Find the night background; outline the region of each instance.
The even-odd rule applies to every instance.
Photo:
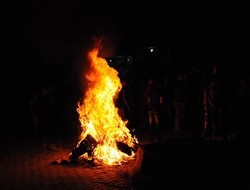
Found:
[[[83,0],[79,1],[53,0],[37,0],[29,1],[1,0],[0,5],[1,46],[0,57],[1,102],[0,155],[0,189],[110,189],[192,189],[214,190],[231,189],[249,189],[250,181],[249,169],[250,105],[250,73],[248,68],[250,60],[250,3],[246,1],[192,0]],[[74,161],[89,150],[93,153],[93,144],[85,143],[90,139],[84,138],[80,146],[76,147],[81,132],[81,128],[77,111],[78,101],[82,100],[87,87],[85,73],[88,68],[87,54],[94,44],[95,39],[103,38],[99,55],[107,60],[109,64],[117,70],[121,80],[127,80],[131,107],[128,126],[130,132],[137,135],[139,142],[134,143],[136,154],[134,161],[112,167],[96,164],[96,158],[88,157],[84,164],[77,162],[70,162],[70,153],[77,149]],[[166,101],[160,109],[160,132],[157,139],[150,139],[149,121],[144,90],[150,77],[154,77]],[[187,95],[185,101],[184,119],[178,120],[177,113],[183,106],[173,94],[180,74],[184,74],[188,80]],[[209,106],[204,106],[208,92],[208,87],[212,87],[212,78],[219,82],[222,103],[213,110]],[[115,139],[118,147],[131,153],[133,149]],[[175,130],[179,120],[183,131]],[[215,67],[217,75],[212,75]],[[207,129],[204,121],[208,121]],[[205,108],[211,109],[206,112]]]
[[[211,72],[211,65],[216,64],[218,72],[224,81],[235,81],[249,77],[248,67],[249,57],[249,3],[240,3],[233,1],[198,0],[186,1],[134,1],[130,0],[112,1],[42,1],[36,0],[31,2],[1,1],[1,84],[2,104],[1,109],[3,118],[7,124],[2,125],[3,135],[26,133],[32,129],[27,128],[28,103],[33,92],[40,92],[45,87],[53,87],[54,107],[55,111],[53,127],[66,131],[74,125],[77,118],[75,111],[76,103],[82,96],[82,83],[81,79],[84,68],[84,60],[87,50],[91,47],[93,36],[103,36],[103,45],[101,56],[110,57],[121,55],[128,55],[133,57],[133,78],[142,82],[150,75],[156,75],[172,77],[178,72],[195,73]],[[155,55],[149,55],[147,47],[156,47]]]

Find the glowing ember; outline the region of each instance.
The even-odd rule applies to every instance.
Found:
[[[133,147],[136,140],[131,134],[129,130],[126,126],[128,121],[123,121],[118,113],[118,108],[116,108],[114,102],[118,95],[122,87],[117,71],[113,68],[109,66],[105,59],[98,57],[99,48],[96,48],[88,53],[88,57],[90,64],[90,68],[86,75],[88,82],[87,88],[83,102],[79,102],[77,110],[79,114],[79,119],[82,127],[82,131],[78,145],[87,135],[91,135],[98,143],[93,152],[93,157],[101,161],[102,163],[110,165],[119,164],[134,158],[134,151],[130,155],[123,152],[118,148],[117,144],[120,142],[125,144],[130,147]]]

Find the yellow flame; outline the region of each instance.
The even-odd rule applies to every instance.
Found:
[[[114,102],[122,87],[120,80],[118,76],[118,72],[113,68],[109,66],[105,59],[98,57],[98,47],[88,53],[88,58],[90,62],[90,68],[86,76],[89,83],[88,84],[87,88],[83,102],[79,102],[77,110],[79,114],[79,119],[81,124],[82,130],[79,143],[89,134],[99,143],[95,149],[93,156],[104,163],[109,165],[118,164],[122,162],[130,159],[134,157],[134,152],[130,155],[124,153],[118,149],[116,142],[121,142],[129,146],[129,147],[133,147],[134,145],[135,138],[133,138],[129,130],[126,126],[127,122],[122,120],[118,113],[118,108],[116,108]]]

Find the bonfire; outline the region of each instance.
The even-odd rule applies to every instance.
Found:
[[[108,65],[107,61],[103,58],[99,57],[99,45],[90,50],[88,54],[88,60],[90,65],[88,71],[84,74],[88,82],[84,97],[78,103],[77,111],[79,115],[79,119],[82,130],[77,146],[70,154],[71,161],[75,161],[81,158],[90,160],[98,160],[101,164],[114,165],[123,163],[135,158],[135,154],[134,152],[137,141],[136,137],[132,135],[130,131],[127,127],[128,121],[122,119],[118,113],[118,109],[114,103],[117,98],[122,87],[121,82],[118,76],[118,72],[112,67]]]

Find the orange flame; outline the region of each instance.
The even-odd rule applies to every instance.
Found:
[[[122,87],[120,80],[118,76],[118,72],[113,68],[109,66],[105,59],[98,57],[99,48],[96,48],[88,53],[88,58],[90,62],[90,68],[86,76],[89,83],[88,84],[84,99],[82,104],[78,103],[77,111],[79,114],[79,119],[81,124],[82,130],[79,143],[85,138],[88,134],[92,136],[98,143],[93,152],[93,157],[101,161],[102,163],[110,165],[119,164],[123,162],[134,158],[134,152],[130,155],[124,153],[118,149],[116,142],[121,142],[129,146],[129,147],[133,147],[136,140],[131,134],[129,130],[126,126],[127,122],[122,120],[118,113],[118,108],[116,108],[114,102]]]

